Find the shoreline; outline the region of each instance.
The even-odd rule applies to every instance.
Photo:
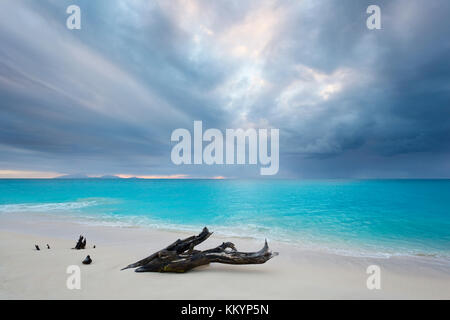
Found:
[[[270,242],[297,248],[303,251],[310,251],[347,257],[362,258],[384,259],[401,258],[422,260],[426,263],[442,265],[447,265],[450,269],[450,256],[433,253],[429,253],[424,250],[416,253],[406,252],[391,252],[362,248],[355,244],[344,248],[339,246],[332,247],[323,243],[319,244],[310,242],[305,242],[300,239],[273,239],[257,234],[247,234],[243,235],[238,232],[231,232],[226,228],[210,225],[206,225],[214,234],[220,238],[233,239],[245,239],[253,241],[263,241],[266,239]],[[150,224],[134,224],[130,222],[105,221],[95,217],[80,215],[66,215],[67,212],[58,212],[46,213],[37,211],[33,212],[19,211],[21,212],[0,212],[0,221],[6,223],[11,222],[10,227],[14,228],[14,226],[17,222],[21,223],[21,227],[16,229],[20,232],[24,229],[26,223],[31,226],[25,228],[26,232],[33,232],[32,226],[36,224],[60,222],[72,225],[81,225],[89,227],[126,229],[139,230],[151,230],[171,233],[174,234],[184,234],[188,236],[199,233],[204,226],[185,225],[160,223]],[[38,236],[43,234],[36,233]]]
[[[199,268],[185,274],[136,273],[131,270],[119,271],[122,267],[143,258],[180,238],[190,236],[193,232],[168,231],[146,228],[122,228],[102,226],[94,226],[64,221],[5,219],[5,215],[0,215],[0,299],[226,299],[450,299],[450,270],[447,265],[429,262],[433,259],[402,257],[381,258],[351,257],[304,249],[276,241],[269,241],[269,247],[280,254],[263,265],[244,265],[236,266],[213,264]],[[206,242],[199,245],[199,249],[211,248],[226,240],[234,242],[239,251],[258,251],[263,245],[263,241],[254,239],[229,237],[213,234]],[[70,290],[65,286],[67,278],[66,267],[73,264],[80,265],[82,273],[82,290]],[[382,271],[382,290],[369,290],[366,286],[368,265],[379,265]],[[87,237],[87,249],[78,251],[72,250],[80,233]],[[88,253],[93,258],[93,264],[88,266],[81,265],[81,261]],[[41,251],[34,250],[34,243],[40,244]],[[44,247],[48,243],[51,247],[50,251]],[[97,249],[91,249],[95,243]]]

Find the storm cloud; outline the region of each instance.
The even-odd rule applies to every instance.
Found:
[[[146,175],[185,175],[193,177],[258,177],[258,168],[250,166],[175,166],[170,162],[171,132],[177,128],[191,129],[194,120],[202,120],[206,128],[280,128],[280,178],[450,178],[449,156],[450,152],[450,3],[445,0],[379,0],[227,1],[63,0],[2,0],[0,6],[0,169],[4,171],[31,171],[63,173]],[[82,30],[66,29],[66,8],[73,3],[79,5],[82,13]],[[368,30],[366,9],[371,3],[381,6],[382,30]]]

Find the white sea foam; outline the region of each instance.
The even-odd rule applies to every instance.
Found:
[[[385,247],[371,247],[365,248],[357,245],[351,246],[339,244],[335,241],[323,239],[319,243],[317,239],[305,237],[301,238],[287,232],[281,228],[270,228],[263,226],[253,224],[243,225],[231,225],[227,226],[221,225],[209,224],[207,227],[216,234],[222,236],[227,237],[250,238],[250,239],[274,241],[285,243],[309,250],[320,251],[326,252],[343,256],[368,258],[387,259],[394,257],[416,257],[443,260],[450,264],[449,257],[437,254],[429,255],[424,255],[419,252],[407,250],[401,252]],[[205,225],[189,224],[181,224],[153,218],[146,216],[140,216],[109,214],[101,215],[84,215],[82,220],[77,222],[85,224],[102,226],[132,228],[136,227],[151,228],[172,231],[178,231],[198,233]]]
[[[111,213],[89,212],[81,209],[109,203],[114,200],[99,198],[88,198],[70,202],[36,203],[6,204],[0,206],[0,213],[44,213],[51,216],[72,220],[78,223],[99,226],[131,228],[140,227],[174,231],[180,231],[197,233],[205,225],[193,224],[182,224],[154,218],[150,215],[135,215]],[[293,245],[306,249],[323,251],[349,257],[382,258],[386,259],[398,256],[416,257],[430,259],[443,259],[448,261],[449,257],[436,254],[425,254],[420,251],[403,250],[399,251],[384,247],[366,247],[355,245],[349,246],[344,243],[339,243],[334,239],[327,239],[323,236],[319,239],[304,234],[300,235],[275,226],[270,227],[249,223],[245,224],[234,222],[228,225],[220,224],[208,224],[208,228],[219,235],[227,237],[242,237],[260,240],[276,241]]]
[[[94,199],[85,199],[83,200],[68,202],[42,203],[30,203],[8,204],[0,205],[0,212],[39,212],[60,211],[64,211],[80,209],[91,206],[98,205],[100,200]]]

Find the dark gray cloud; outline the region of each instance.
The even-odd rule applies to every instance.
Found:
[[[191,128],[194,120],[202,120],[205,126],[221,129],[243,127],[280,127],[280,177],[362,177],[450,177],[450,170],[447,159],[450,152],[450,38],[450,4],[444,0],[312,1],[146,1],[107,0],[48,1],[2,0],[0,9],[0,169],[46,171],[66,173],[155,175],[180,174],[206,176],[257,177],[258,168],[231,166],[174,166],[170,160],[170,133],[178,127]],[[65,8],[74,3],[82,7],[82,30],[70,31],[65,28]],[[369,31],[366,27],[366,7],[376,3],[382,8],[382,30]]]

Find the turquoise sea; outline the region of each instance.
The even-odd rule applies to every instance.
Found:
[[[227,235],[248,236],[288,242],[311,248],[319,248],[350,255],[386,256],[399,255],[428,256],[450,260],[450,180],[325,180],[309,181],[287,180],[172,180],[100,179],[68,180],[6,180],[0,180],[0,214],[29,213],[35,215],[45,214],[75,219],[79,222],[124,227],[139,226],[198,231],[205,225],[217,233]]]

